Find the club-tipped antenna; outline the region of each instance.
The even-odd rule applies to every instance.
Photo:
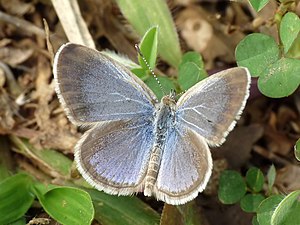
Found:
[[[164,95],[166,95],[166,93],[160,82],[158,78],[151,67],[150,66],[146,59],[142,53],[138,45],[139,44],[135,44],[135,47],[138,53],[139,54],[146,65],[148,69],[151,73],[152,75],[155,79],[158,84],[159,87]]]

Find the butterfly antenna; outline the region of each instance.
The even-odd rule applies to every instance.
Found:
[[[151,73],[152,75],[155,79],[159,86],[159,87],[164,95],[166,95],[166,93],[159,80],[157,76],[154,72],[152,68],[150,66],[146,59],[142,53],[138,45],[139,44],[135,44],[135,47],[138,53],[139,54],[146,65],[148,69]]]

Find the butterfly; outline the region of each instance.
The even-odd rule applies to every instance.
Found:
[[[76,44],[68,43],[61,46],[55,56],[53,70],[57,95],[70,121],[79,126],[86,126],[90,128],[81,138],[75,146],[75,160],[79,171],[88,183],[98,189],[110,194],[119,195],[131,195],[138,192],[143,192],[147,196],[153,196],[160,200],[173,205],[183,204],[195,198],[206,187],[212,171],[212,159],[209,146],[219,146],[224,142],[227,135],[233,128],[245,105],[249,94],[250,74],[246,68],[238,67],[225,70],[211,76],[199,82],[188,90],[176,102],[174,93],[164,96],[160,102],[152,91],[137,77],[128,69],[109,57],[96,50]]]

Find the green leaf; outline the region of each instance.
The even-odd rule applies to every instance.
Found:
[[[44,189],[37,185],[35,187],[35,192],[41,204],[44,209],[49,215],[60,223],[67,225],[90,225],[94,217],[94,210],[91,198],[88,193],[82,190],[77,188],[65,187],[59,187],[53,188],[45,193],[44,194]]]
[[[258,12],[270,1],[268,0],[249,0],[253,8]]]
[[[161,218],[160,225],[200,225],[204,224],[204,219],[199,211],[199,209],[195,201],[192,201],[182,205],[177,205],[177,206],[165,204],[164,207]]]
[[[249,187],[255,192],[260,192],[262,190],[264,182],[264,177],[262,171],[257,168],[253,167],[249,169],[246,174],[246,181]]]
[[[269,169],[267,174],[268,186],[269,191],[271,191],[272,188],[274,184],[276,176],[276,170],[274,165],[272,164]]]
[[[178,36],[172,17],[167,5],[166,1],[162,0],[142,0],[144,1],[136,0],[118,0],[116,1],[122,12],[127,19],[141,36],[145,34],[148,29],[154,26],[158,26],[159,28],[158,38],[159,48],[158,47],[159,54],[163,59],[173,66],[177,68],[180,62],[181,58],[181,53]]]
[[[149,77],[149,76],[146,71],[142,68],[134,68],[130,70],[132,71],[130,72],[132,72],[138,77],[144,81],[145,80]]]
[[[260,225],[257,219],[257,218],[256,214],[254,217],[253,215],[252,221],[252,225]]]
[[[300,20],[298,16],[295,13],[289,12],[285,14],[281,21],[280,26],[280,36],[282,43],[284,47],[284,52],[287,53],[291,47],[293,43],[296,39],[299,33],[300,29]]]
[[[265,198],[262,194],[246,194],[241,200],[240,205],[242,210],[246,212],[256,212],[257,209],[259,205]]]
[[[149,29],[144,36],[139,46],[140,49],[146,61],[149,65],[152,70],[154,70],[157,56],[158,35],[158,27],[156,26]],[[149,69],[140,55],[138,55],[139,64],[140,64],[142,68],[146,71],[150,70]]]
[[[15,221],[8,224],[6,225],[26,225],[27,224],[25,218],[23,217]]]
[[[291,94],[298,88],[300,80],[300,60],[287,58],[282,58],[267,69],[260,77],[258,81],[258,87],[261,92],[268,97],[279,98],[287,96]]]
[[[260,225],[267,225],[271,224],[271,217],[276,206],[281,202],[284,197],[285,196],[279,195],[273,195],[262,201],[257,210],[257,219]]]
[[[145,82],[150,89],[155,93],[159,101],[165,94],[169,94],[170,90],[175,90],[175,86],[173,82],[167,77],[157,76],[161,84],[161,85],[166,93],[163,93],[159,86],[158,82],[156,80],[153,76],[150,76],[149,78],[145,80]]]
[[[32,204],[34,199],[34,195],[30,191],[31,186],[33,182],[32,178],[26,174],[21,173],[7,178],[0,183],[0,224],[7,224],[11,222],[15,221],[23,216],[28,210]]]
[[[93,201],[95,209],[95,219],[100,223],[104,225],[126,225],[137,224],[150,225],[159,224],[160,217],[159,214],[141,200],[134,196],[119,196],[109,195],[99,191],[92,189],[85,189],[90,195]]]
[[[204,68],[204,64],[202,58],[200,54],[195,52],[188,52],[183,56],[182,61],[179,67],[178,80],[181,90],[187,90],[201,80],[207,77],[207,74]]]
[[[297,160],[300,161],[300,139],[298,139],[294,147],[294,153]]]
[[[271,218],[271,224],[274,225],[290,225],[299,224],[300,218],[300,204],[299,200],[300,194],[300,190],[298,190],[291,193],[287,196],[277,205]]]
[[[238,66],[247,67],[253,77],[261,76],[263,74],[267,67],[276,62],[279,58],[279,49],[275,41],[272,37],[262,34],[258,33],[254,33],[245,37],[238,45],[235,53]]]
[[[222,171],[221,177],[220,175],[218,194],[219,200],[224,204],[232,204],[237,202],[245,195],[246,191],[246,185],[244,181],[242,176],[237,172],[235,171],[227,170],[223,172]]]

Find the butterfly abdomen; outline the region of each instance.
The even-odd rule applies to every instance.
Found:
[[[151,196],[153,192],[153,188],[156,182],[161,162],[163,151],[165,147],[166,138],[169,132],[175,124],[175,110],[176,104],[170,96],[165,96],[161,101],[161,103],[157,110],[156,114],[155,123],[155,141],[151,153],[147,171],[145,179],[145,183],[144,194],[147,196]]]

